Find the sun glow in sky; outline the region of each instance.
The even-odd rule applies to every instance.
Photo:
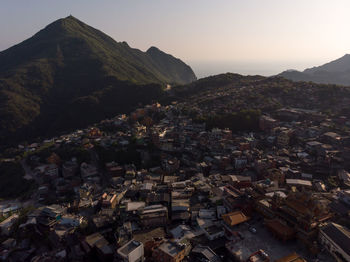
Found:
[[[61,0],[57,1],[39,0],[0,0],[0,51],[26,39],[53,21],[71,14],[86,23],[106,33],[118,41],[126,41],[131,46],[145,51],[152,45],[183,60],[191,66],[199,77],[217,73],[234,72],[245,74],[256,74],[271,75],[292,68],[299,70],[334,60],[350,52],[350,0],[344,0],[188,0]]]

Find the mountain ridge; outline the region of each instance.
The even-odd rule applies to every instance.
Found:
[[[345,54],[345,55],[337,59],[319,66],[314,67],[305,69],[304,71],[290,70],[284,71],[278,75],[294,81],[309,81],[317,83],[326,84],[334,84],[341,85],[350,86],[350,54]]]
[[[58,126],[57,120],[63,118],[60,113],[72,114],[65,109],[71,107],[78,111],[77,105],[83,106],[81,102],[90,109],[87,101],[100,103],[110,95],[114,96],[115,102],[110,101],[105,106],[106,110],[101,103],[96,107],[97,115],[81,124],[87,124],[123,110],[128,110],[140,103],[149,102],[161,96],[163,87],[167,84],[185,84],[197,80],[191,68],[180,60],[159,50],[157,56],[132,48],[125,42],[118,42],[102,32],[84,23],[72,16],[68,16],[53,22],[29,38],[20,43],[0,52],[0,137],[3,142],[9,137],[23,137],[17,133],[42,135]],[[84,112],[81,108],[80,114],[74,116],[78,120],[84,117]],[[170,72],[164,73],[164,65],[170,66]],[[76,127],[72,118],[72,128]],[[130,101],[123,108],[125,101]]]

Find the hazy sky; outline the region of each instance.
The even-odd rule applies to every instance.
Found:
[[[273,74],[289,68],[301,69],[333,60],[350,52],[350,0],[173,0],[9,0],[0,0],[0,51],[29,37],[54,20],[71,14],[86,23],[103,31],[118,41],[127,41],[130,46],[144,50],[151,46],[157,46],[162,50],[182,59],[190,65],[199,76],[231,71],[246,74]]]

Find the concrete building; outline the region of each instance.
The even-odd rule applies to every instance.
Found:
[[[164,226],[167,224],[168,216],[168,209],[165,207],[161,205],[151,205],[153,206],[148,206],[144,208],[140,211],[140,220],[142,225],[147,228],[149,227],[153,227]]]
[[[287,147],[289,145],[290,141],[290,132],[288,131],[284,131],[280,133],[277,138],[277,145],[281,147]]]
[[[116,193],[108,193],[110,194],[104,193],[102,196],[102,206],[106,208],[109,208],[114,209],[118,203],[119,203],[118,198]]]
[[[224,236],[224,232],[223,228],[215,225],[211,225],[211,226],[204,228],[203,230],[207,238],[211,241],[215,240],[216,239],[220,238]]]
[[[63,164],[62,169],[62,174],[64,178],[72,177],[72,176],[76,175],[77,171],[78,171],[79,167],[77,162],[72,160],[73,161],[68,161]]]
[[[142,243],[134,240],[131,240],[123,246],[118,249],[117,252],[120,257],[121,257],[123,262],[143,262],[144,260],[144,247]]]
[[[111,247],[109,242],[99,233],[93,233],[95,234],[90,235],[85,238],[86,243],[89,247],[98,257],[101,261],[110,261],[113,255],[113,251]]]
[[[191,261],[201,261],[216,262],[220,262],[222,261],[218,255],[209,247],[208,246],[204,246],[198,245],[192,250],[191,255]]]
[[[171,262],[178,262],[182,261],[189,252],[191,248],[189,244],[176,243],[171,241],[167,241],[162,244],[153,252],[152,256],[154,260],[154,261]]]
[[[328,224],[320,228],[319,235],[319,240],[324,247],[339,261],[350,261],[350,230],[340,225],[333,223],[328,223]]]
[[[0,234],[3,235],[7,236],[10,235],[13,226],[17,221],[19,217],[19,215],[17,214],[13,214],[13,215],[9,217],[2,222],[0,224]]]
[[[278,123],[278,121],[266,115],[264,115],[260,117],[259,121],[259,125],[260,129],[264,131],[266,130],[270,130],[276,127]]]
[[[52,164],[48,165],[45,169],[45,174],[50,177],[53,178],[57,178],[58,176],[58,166],[55,164]]]
[[[98,171],[96,167],[92,165],[90,165],[86,163],[82,163],[80,169],[81,173],[81,177],[88,180],[90,178],[98,175]]]

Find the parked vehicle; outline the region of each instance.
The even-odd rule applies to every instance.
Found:
[[[249,230],[251,233],[256,234],[257,232],[256,228],[254,227],[250,227]]]

